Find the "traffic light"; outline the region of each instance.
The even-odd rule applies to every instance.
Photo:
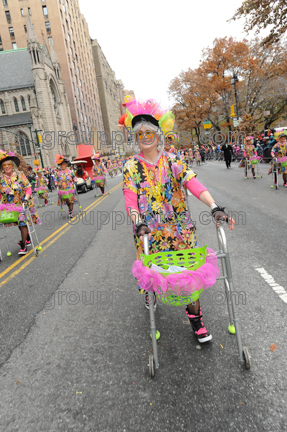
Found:
[[[235,105],[232,105],[230,109],[230,117],[236,117],[235,110],[235,108],[234,110]]]
[[[41,135],[38,134],[38,143],[42,143],[42,139]]]

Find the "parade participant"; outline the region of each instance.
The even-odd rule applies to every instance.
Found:
[[[36,177],[35,192],[37,192],[39,198],[44,200],[45,207],[48,203],[48,181],[47,177],[43,175],[44,173],[44,169],[40,167],[36,167],[34,171],[35,171]]]
[[[85,182],[86,181],[88,177],[88,173],[87,171],[83,169],[81,165],[79,165],[78,164],[77,169],[75,173],[75,176],[78,177],[82,178]]]
[[[123,163],[121,157],[118,161],[118,168],[120,172],[121,174],[123,170]]]
[[[118,175],[117,174],[117,161],[114,159],[112,162],[114,176]]]
[[[173,154],[158,148],[160,132],[161,116],[150,113],[143,109],[141,115],[140,108],[145,105],[138,103],[136,113],[132,119],[132,126],[134,133],[138,134],[140,154],[129,158],[124,168],[124,175],[123,190],[126,208],[132,220],[134,237],[138,260],[143,251],[143,235],[148,233],[151,253],[189,249],[197,246],[196,231],[190,217],[183,218],[182,214],[187,212],[187,205],[184,190],[186,188],[210,208],[214,218],[218,218],[219,210],[226,217],[223,209],[219,207],[204,186],[197,181],[195,173],[189,169],[185,161]],[[212,336],[206,329],[202,320],[202,312],[198,301],[186,305],[186,312],[194,332],[200,343],[211,340]],[[145,292],[145,306],[149,308],[148,292]],[[234,221],[230,221],[229,229],[234,229]],[[168,114],[158,107],[159,113],[163,111],[162,115]],[[164,223],[160,217],[164,215]]]
[[[58,188],[58,192],[59,196],[57,204],[58,206],[62,204],[67,204],[69,211],[69,215],[68,213],[69,218],[73,218],[73,206],[77,201],[75,195],[75,184],[76,180],[75,175],[72,170],[68,168],[69,161],[62,155],[56,155],[56,159],[55,161],[60,168],[57,172],[55,180],[55,183]],[[63,197],[67,195],[71,195],[68,199]]]
[[[274,157],[278,158],[282,158],[287,156],[287,145],[286,136],[283,132],[278,136],[279,140],[273,147],[271,151],[271,156]],[[281,163],[279,162],[275,162],[271,161],[271,167],[267,175],[271,174],[273,168],[274,169],[279,168],[279,174],[281,171],[283,178],[283,184],[286,188],[287,186],[287,171],[286,167],[281,167]],[[274,181],[275,186],[277,183],[277,174],[275,170]]]
[[[111,160],[109,159],[107,163],[107,170],[111,178],[113,177],[113,165]]]
[[[92,169],[93,173],[93,179],[97,185],[101,190],[103,196],[105,193],[104,188],[105,190],[106,182],[105,176],[107,172],[107,171],[104,165],[101,161],[101,157],[99,153],[96,153],[92,158],[95,162],[95,164]]]
[[[193,164],[193,159],[194,157],[192,148],[191,147],[188,151],[188,161],[190,166],[194,165]]]
[[[224,155],[224,159],[226,164],[227,169],[230,168],[231,168],[231,161],[233,153],[233,149],[229,142],[229,144],[227,144],[226,143],[222,145],[221,150],[222,150]]]
[[[199,151],[197,146],[194,152],[194,156],[196,161],[196,165],[199,166],[200,166],[201,158],[200,152]]]
[[[40,224],[41,222],[36,210],[34,202],[31,197],[32,193],[32,188],[24,173],[19,171],[18,168],[20,164],[20,159],[12,152],[7,153],[1,150],[0,151],[0,184],[1,206],[1,210],[11,211],[15,211],[19,213],[18,221],[6,224],[7,227],[14,226],[18,226],[21,232],[21,240],[17,243],[20,247],[19,255],[23,255],[28,254],[27,247],[31,246],[31,242],[25,217],[23,211],[22,204],[28,205],[31,214],[32,220],[34,224]]]
[[[245,178],[247,178],[247,169],[250,169],[250,165],[251,165],[252,173],[254,179],[256,179],[255,170],[255,166],[250,164],[250,158],[254,156],[257,156],[257,152],[253,144],[252,145],[253,137],[251,136],[247,136],[246,139],[246,143],[244,147],[243,148],[243,158],[239,165],[240,168],[244,167],[245,169]]]

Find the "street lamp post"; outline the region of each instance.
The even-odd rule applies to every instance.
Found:
[[[237,119],[239,119],[239,112],[238,99],[236,87],[236,82],[238,82],[239,81],[237,75],[238,74],[233,73],[233,76],[231,81],[231,85],[234,85],[235,98],[236,106],[236,111]]]

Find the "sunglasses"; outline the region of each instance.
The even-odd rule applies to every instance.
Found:
[[[12,167],[14,165],[11,163],[10,163],[3,164],[3,167],[8,167],[8,166]]]
[[[156,132],[150,131],[147,131],[143,132],[138,132],[138,135],[141,140],[142,136],[144,136],[146,138],[153,137],[155,133]]]

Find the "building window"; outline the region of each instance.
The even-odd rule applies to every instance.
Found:
[[[63,9],[66,14],[66,9],[64,4],[63,6]]]
[[[46,21],[45,23],[47,32],[51,32],[50,24],[49,21]]]
[[[80,92],[78,86],[77,89],[78,96],[80,96]]]
[[[79,100],[79,104],[81,109],[82,109],[82,104],[80,98]]]
[[[65,33],[65,29],[64,25],[62,25],[63,29],[64,34]]]
[[[68,50],[68,44],[66,39],[65,38],[65,43]]]
[[[75,75],[75,78],[77,84],[78,82],[77,75]]]
[[[73,75],[73,73],[71,68],[70,67],[70,73],[72,77]]]
[[[70,28],[72,36],[73,34],[73,30],[71,26]]]
[[[81,111],[81,116],[82,120],[84,120],[83,113]]]
[[[10,37],[14,37],[15,36],[14,33],[13,27],[9,27]]]
[[[44,17],[48,16],[47,6],[46,8],[46,6],[42,6]]]
[[[79,80],[80,87],[82,87],[82,83],[80,77]]]
[[[84,100],[84,96],[82,91],[81,90],[81,95],[83,100]]]
[[[79,110],[77,108],[77,114],[79,118]]]
[[[26,106],[24,98],[21,96],[21,100],[22,110],[25,111],[26,111]]]
[[[32,15],[31,12],[31,10],[28,6],[28,12],[30,16]]]
[[[88,122],[87,115],[85,115],[85,118],[87,124]]]
[[[73,50],[70,46],[70,52],[73,57]]]
[[[81,131],[81,122],[79,122],[79,128]]]
[[[27,33],[27,29],[26,25],[24,25],[24,29],[25,33]]]
[[[4,6],[8,6],[8,1],[7,0],[3,0],[3,4]]]
[[[12,42],[12,47],[13,49],[17,49],[17,45],[15,41],[13,44]]]
[[[66,22],[67,29],[69,29],[69,25],[67,19]]]
[[[69,13],[68,17],[69,15],[70,24],[71,22],[71,17]]]
[[[70,64],[70,55],[68,53],[68,60]]]
[[[74,82],[72,82],[73,89],[75,92],[75,87]]]
[[[78,57],[76,53],[75,52],[75,56],[77,63],[78,61]]]
[[[5,114],[5,108],[4,103],[2,99],[0,99],[0,103],[1,111],[2,114]]]
[[[21,16],[24,16],[24,11],[25,10],[21,9],[20,8]]]
[[[69,4],[67,0],[66,0],[66,5],[68,9],[69,5]]]
[[[28,102],[30,108],[30,95],[28,95]]]
[[[70,44],[71,42],[71,38],[68,32],[68,37]]]
[[[78,66],[77,65],[77,69],[79,76],[80,74],[80,70]]]
[[[77,105],[78,101],[76,95],[74,98],[75,98],[75,102]]]
[[[86,108],[85,103],[83,103],[84,109],[85,113],[86,112]]]
[[[6,18],[8,23],[11,23],[11,19],[10,12],[9,11],[5,11]]]
[[[75,64],[73,60],[72,65],[73,63],[73,67],[75,70]]]
[[[15,97],[14,99],[14,103],[15,111],[18,112],[19,112],[19,108],[17,99]]]
[[[85,125],[83,125],[83,131],[86,132]]]
[[[18,132],[18,137],[20,134],[20,138],[17,138],[17,144],[18,144],[17,148],[17,152],[21,154],[23,156],[31,156],[32,154],[31,150],[30,143],[27,137],[24,133],[20,132]]]
[[[60,9],[61,18],[63,18],[62,10]]]

